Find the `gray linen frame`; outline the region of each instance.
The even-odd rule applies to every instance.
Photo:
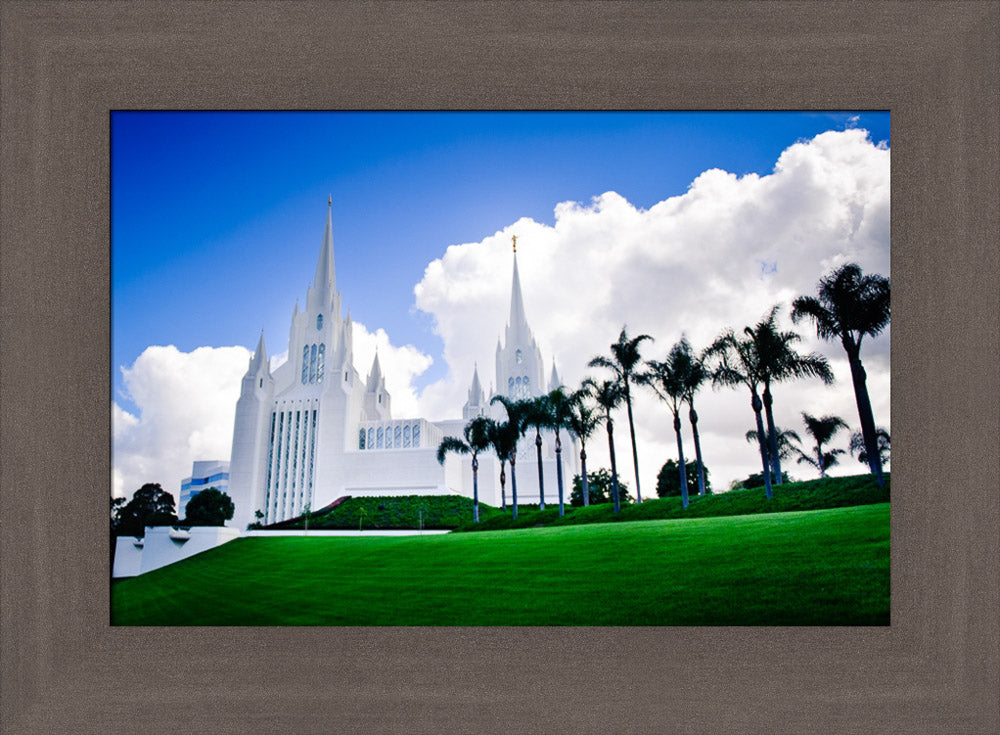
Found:
[[[1000,3],[990,2],[448,3],[227,3],[3,2],[0,8],[0,227],[0,519],[0,729],[5,733],[114,733],[539,732],[544,733],[757,732],[1000,733],[998,693],[998,516],[998,108]],[[109,488],[109,109],[890,109],[892,116],[893,439],[892,626],[879,628],[115,628],[109,627],[105,499]]]

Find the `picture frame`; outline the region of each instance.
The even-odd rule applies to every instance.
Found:
[[[997,162],[1000,4],[915,1],[910,3],[347,3],[147,4],[6,2],[2,4],[2,196],[0,200],[0,460],[0,723],[10,733],[611,732],[997,732],[1000,728],[998,488]],[[127,628],[110,626],[105,502],[110,484],[110,111],[114,109],[461,109],[890,109],[892,129],[893,428],[892,623],[878,628],[749,627],[603,628]]]

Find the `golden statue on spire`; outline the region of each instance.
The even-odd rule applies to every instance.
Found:
[[[517,236],[513,234],[512,238],[513,251],[515,255],[516,253]]]
[[[328,195],[328,207],[331,207],[332,205],[332,194]]]

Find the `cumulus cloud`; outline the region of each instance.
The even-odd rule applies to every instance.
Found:
[[[771,174],[741,176],[715,168],[701,173],[684,193],[640,210],[613,190],[588,201],[557,203],[552,227],[524,218],[479,241],[454,245],[428,266],[415,291],[416,307],[432,315],[443,344],[448,376],[423,390],[419,407],[433,417],[457,415],[476,361],[485,385],[492,379],[495,345],[507,319],[511,274],[511,235],[518,235],[518,261],[527,316],[548,365],[554,355],[564,382],[573,387],[594,370],[585,368],[591,356],[606,352],[624,323],[631,334],[650,333],[656,341],[644,345],[644,355],[660,360],[683,333],[697,349],[709,344],[724,328],[753,324],[775,304],[783,304],[782,324],[790,329],[789,304],[795,296],[814,293],[819,278],[840,264],[857,261],[866,272],[889,274],[889,150],[870,141],[863,129],[827,132],[789,147],[781,154]],[[698,397],[705,460],[719,489],[759,468],[759,454],[742,437],[754,425],[748,391],[712,391],[709,386]],[[840,345],[818,341],[810,324],[799,324],[802,351],[819,351],[831,358],[838,382],[830,389],[813,380],[779,385],[775,390],[776,419],[780,425],[802,431],[800,412],[838,414],[855,427],[858,422],[847,364]],[[660,465],[676,451],[667,407],[642,393],[635,407],[641,481],[650,494]],[[889,426],[888,332],[863,347],[877,423]],[[631,476],[627,431],[622,420],[616,433],[620,466]],[[853,459],[842,471],[860,468]],[[689,433],[687,451],[693,454]]]
[[[239,395],[240,381],[247,368],[250,352],[244,347],[200,347],[187,354],[170,345],[147,347],[131,366],[122,368],[124,386],[129,398],[137,407],[138,415],[129,414],[116,403],[112,405],[113,466],[112,495],[128,497],[144,483],[157,482],[178,500],[180,480],[190,474],[192,460],[228,459],[231,447],[235,404]]]

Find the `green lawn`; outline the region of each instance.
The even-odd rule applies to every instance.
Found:
[[[128,625],[878,625],[889,623],[889,503],[856,507],[762,515],[627,522],[399,538],[243,538],[187,560],[132,579],[117,581],[112,588],[112,623]]]

